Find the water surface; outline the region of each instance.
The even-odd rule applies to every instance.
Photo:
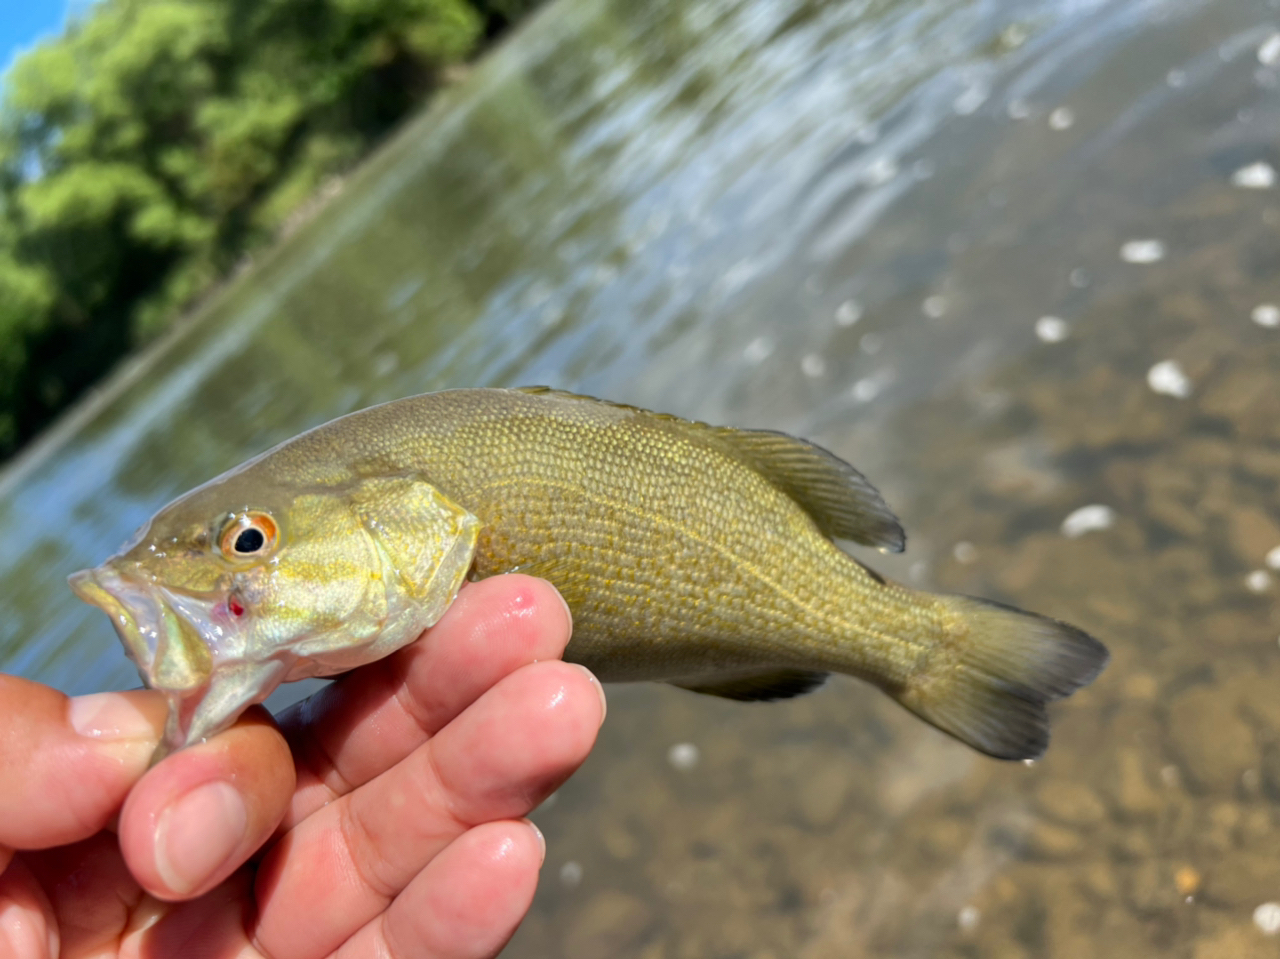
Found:
[[[1280,14],[1266,3],[1123,0],[628,3],[558,0],[388,147],[319,218],[222,294],[184,332],[133,364],[0,481],[0,653],[4,668],[78,693],[136,683],[105,618],[72,600],[64,575],[101,559],[167,499],[297,431],[367,404],[446,386],[544,383],[712,421],[806,434],[854,462],[878,484],[909,530],[904,557],[864,556],[887,574],[925,588],[979,594],[1072,621],[1109,643],[1114,664],[1097,684],[1056,709],[1053,748],[1033,767],[989,762],[921,724],[874,691],[842,677],[803,700],[765,706],[731,704],[653,685],[611,688],[610,716],[589,764],[536,815],[551,847],[536,905],[507,954],[534,957],[806,957],[1280,957],[1252,916],[1280,894],[1280,521],[1280,208],[1273,185],[1280,114]]]

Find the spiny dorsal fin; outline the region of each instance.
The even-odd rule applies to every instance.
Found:
[[[700,433],[737,455],[805,510],[824,534],[899,553],[905,548],[905,535],[899,522],[875,488],[857,470],[823,447],[785,433],[720,427],[544,387],[524,387],[520,392],[595,402],[649,416],[670,426]]]
[[[736,674],[728,678],[691,682],[675,682],[671,684],[693,692],[740,701],[773,701],[792,698],[809,693],[823,684],[829,676],[828,672],[793,669],[775,669],[745,674]]]

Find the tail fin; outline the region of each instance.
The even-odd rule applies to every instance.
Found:
[[[1106,665],[1110,655],[1103,645],[1084,632],[1061,622],[984,600],[955,596],[939,597],[954,617],[956,641],[943,645],[923,672],[896,694],[902,704],[928,722],[978,750],[996,758],[1012,760],[1038,758],[1049,744],[1049,728],[1046,703],[1065,697],[1093,680]]]

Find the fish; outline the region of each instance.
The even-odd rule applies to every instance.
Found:
[[[545,387],[457,389],[414,396],[349,414],[290,439],[196,488],[160,509],[114,557],[68,578],[75,594],[106,612],[146,685],[165,694],[170,710],[158,757],[218,733],[283,682],[342,673],[400,650],[439,620],[466,582],[518,571],[545,578],[559,590],[572,612],[573,632],[564,656],[607,682],[659,681],[699,693],[743,701],[780,701],[812,691],[837,672],[868,682],[931,725],[992,758],[1021,761],[1042,755],[1050,740],[1047,706],[1095,680],[1110,658],[1104,644],[1063,622],[982,599],[917,591],[885,578],[838,546],[843,540],[895,553],[906,548],[903,527],[875,488],[851,465],[814,443],[779,432],[716,426]]]

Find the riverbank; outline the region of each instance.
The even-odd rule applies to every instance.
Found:
[[[164,336],[270,248],[290,237],[341,191],[343,182],[406,120],[458,82],[539,0],[422,0],[375,11],[329,10],[314,16],[288,0],[249,19],[237,16],[228,0],[200,0],[177,7],[134,0],[103,0],[56,37],[20,58],[6,76],[0,115],[0,460],[29,442],[131,352]]]

